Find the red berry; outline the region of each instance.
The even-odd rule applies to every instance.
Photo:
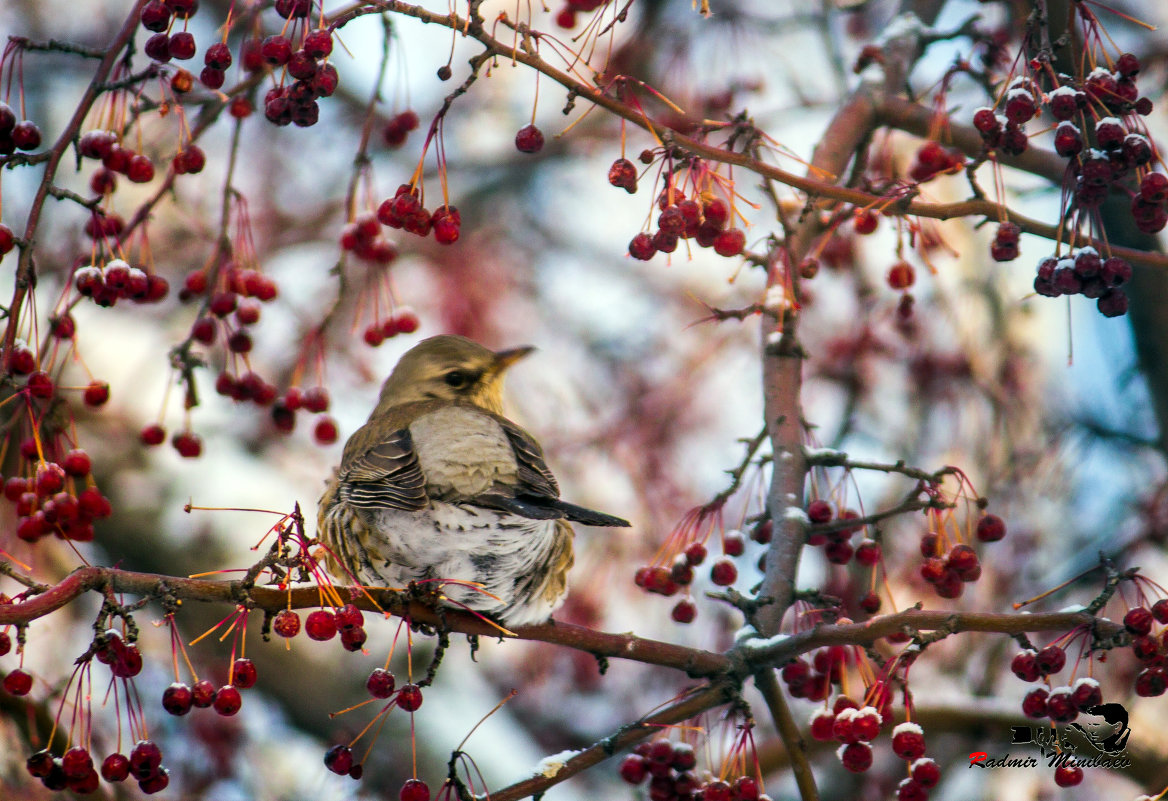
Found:
[[[338,745],[329,749],[324,756],[324,763],[329,770],[340,775],[347,775],[354,766],[354,758],[351,750],[348,746]]]
[[[876,213],[871,210],[860,210],[855,213],[853,223],[854,229],[858,234],[865,235],[871,234],[876,230],[879,221]]]
[[[1006,528],[1003,520],[998,516],[991,514],[987,514],[979,519],[976,530],[976,535],[979,540],[983,542],[991,542],[1003,539],[1006,533]]]
[[[13,696],[25,696],[31,691],[33,683],[33,679],[30,674],[19,668],[15,668],[8,673],[4,678],[2,683],[3,689]]]
[[[807,507],[807,516],[811,523],[816,524],[823,524],[828,522],[834,517],[834,513],[830,505],[826,501],[817,499],[810,502]]]
[[[695,619],[697,610],[695,604],[691,601],[687,599],[681,599],[673,608],[671,612],[672,619],[676,622],[686,624],[690,623]]]
[[[172,439],[172,445],[182,458],[196,458],[201,455],[202,445],[202,441],[198,434],[190,431],[183,431],[175,434]]]
[[[423,699],[421,688],[417,684],[410,683],[403,686],[397,693],[396,700],[397,705],[404,710],[412,712],[417,710],[422,705]]]
[[[317,29],[306,34],[303,43],[303,48],[310,57],[318,59],[326,57],[332,52],[333,46],[333,41],[331,31],[324,29]]]
[[[917,724],[907,722],[898,725],[893,731],[892,742],[892,748],[895,754],[905,760],[915,760],[923,756],[925,752],[925,744],[923,732]]]
[[[305,631],[309,638],[318,641],[326,641],[336,636],[337,626],[335,614],[331,610],[319,609],[308,614],[305,623]]]
[[[724,257],[732,257],[740,255],[743,251],[745,247],[745,234],[741,229],[733,228],[721,232],[714,238],[713,247],[715,252]]]
[[[342,631],[346,629],[362,627],[364,620],[362,611],[357,607],[350,603],[342,606],[336,610],[337,622],[338,626]]]
[[[194,707],[201,708],[209,708],[214,703],[216,692],[214,685],[208,680],[204,679],[196,682],[192,687],[192,701]]]
[[[1046,699],[1046,714],[1053,721],[1059,723],[1065,723],[1073,721],[1077,716],[1079,711],[1074,701],[1073,693],[1069,687],[1059,687],[1052,691]]]
[[[881,549],[879,544],[872,540],[863,540],[857,547],[855,553],[856,561],[865,566],[872,566],[878,563],[881,557]]]
[[[927,801],[928,797],[927,789],[913,778],[905,778],[899,783],[897,791],[897,801]]]
[[[319,418],[314,427],[314,437],[317,443],[323,445],[327,445],[335,443],[338,438],[337,424],[330,416],[324,415]]]
[[[1066,654],[1063,649],[1054,645],[1045,647],[1037,653],[1034,658],[1038,669],[1043,675],[1048,675],[1059,672],[1065,664],[1066,660]]]
[[[162,706],[169,714],[177,716],[185,715],[190,711],[193,701],[193,692],[187,684],[180,682],[175,682],[167,687],[162,696]]]
[[[1156,697],[1164,694],[1168,685],[1168,670],[1160,666],[1145,668],[1136,677],[1134,687],[1136,694],[1142,697]]]
[[[110,783],[123,781],[129,776],[130,770],[130,761],[125,755],[118,753],[113,753],[106,757],[103,761],[101,768],[101,777]]]
[[[1155,620],[1161,623],[1168,624],[1168,599],[1160,599],[1153,604],[1150,611]]]
[[[1049,693],[1047,689],[1043,687],[1038,687],[1027,693],[1022,702],[1022,709],[1024,714],[1028,717],[1039,719],[1047,716],[1047,700]]]
[[[1153,625],[1154,619],[1152,614],[1147,608],[1141,607],[1134,607],[1125,614],[1123,621],[1125,628],[1130,632],[1137,635],[1146,635],[1150,633]]]
[[[813,739],[826,742],[834,739],[834,730],[835,714],[827,709],[820,708],[813,715],[810,722],[810,732]]]
[[[304,390],[301,396],[303,408],[312,413],[320,413],[328,410],[330,401],[328,390],[322,386],[318,386]]]
[[[418,330],[420,323],[418,316],[414,310],[407,306],[402,306],[397,308],[393,313],[391,318],[397,333],[406,334],[413,333]]]
[[[745,541],[741,534],[735,531],[725,533],[722,539],[722,547],[723,553],[727,556],[739,556],[743,554],[745,550]]]
[[[728,586],[734,583],[737,579],[737,569],[733,562],[728,559],[721,559],[713,564],[711,568],[711,579],[713,583],[719,586]]]
[[[644,781],[648,774],[647,766],[644,757],[634,754],[630,754],[624,758],[620,764],[618,770],[619,774],[624,781],[630,784],[637,785]]]
[[[180,31],[171,35],[168,44],[169,53],[172,58],[182,60],[186,60],[192,58],[196,51],[196,45],[194,37],[189,31]]]
[[[515,146],[520,152],[529,153],[534,153],[540,151],[544,145],[544,137],[539,128],[532,124],[529,124],[518,131],[515,138]]]
[[[48,398],[53,395],[54,387],[54,383],[48,373],[42,370],[36,370],[29,375],[27,381],[27,387],[29,395],[36,398]]]
[[[1084,776],[1083,769],[1077,766],[1062,765],[1055,769],[1054,778],[1056,784],[1061,787],[1070,787],[1079,785],[1082,781]]]
[[[348,651],[353,652],[361,650],[367,638],[367,633],[363,627],[358,626],[345,628],[341,630],[341,642],[343,647]]]
[[[692,770],[696,765],[697,758],[694,747],[687,743],[679,742],[673,744],[673,757],[670,765],[676,770],[680,772]]]
[[[427,785],[422,781],[415,778],[410,778],[404,783],[399,795],[400,801],[430,801],[430,791]]]
[[[258,676],[257,670],[252,660],[245,658],[238,658],[233,663],[230,676],[230,683],[236,687],[242,689],[246,689],[252,687],[256,683]]]
[[[610,166],[608,173],[608,182],[615,187],[622,188],[631,194],[636,192],[637,176],[637,170],[634,164],[626,158],[619,158]]]
[[[653,238],[650,234],[642,232],[635,235],[628,245],[628,251],[631,256],[638,260],[646,261],[650,260],[657,251]]]
[[[242,698],[238,689],[231,685],[225,685],[216,692],[213,707],[217,713],[224,717],[233,716],[240,710],[242,703]]]
[[[139,436],[143,444],[150,446],[155,446],[160,444],[165,440],[166,434],[165,429],[161,426],[157,424],[151,424],[142,429]]]
[[[841,747],[837,753],[843,765],[851,772],[860,773],[864,772],[870,768],[873,760],[872,749],[867,743],[855,742]]]
[[[299,633],[301,623],[299,615],[294,611],[286,608],[275,615],[273,621],[273,629],[277,635],[286,638],[290,638]]]
[[[692,542],[684,551],[686,561],[692,566],[698,566],[703,562],[707,554],[707,550],[704,544],[700,542]]]
[[[265,62],[273,66],[282,66],[288,63],[292,55],[292,49],[291,42],[283,35],[272,35],[264,39],[260,48],[260,54]]]
[[[887,283],[892,289],[901,290],[907,289],[915,283],[915,272],[913,267],[908,263],[904,261],[899,261],[890,268],[887,275]]]
[[[390,672],[381,668],[377,668],[372,671],[366,682],[366,689],[373,698],[384,699],[388,698],[392,695],[395,688],[395,676]]]
[[[939,782],[940,774],[940,769],[937,763],[933,760],[926,757],[922,757],[911,764],[910,769],[912,778],[924,788],[929,789],[933,787]]]

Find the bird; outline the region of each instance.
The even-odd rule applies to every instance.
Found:
[[[443,606],[469,609],[512,627],[546,622],[564,598],[574,557],[572,523],[628,528],[629,521],[564,501],[537,439],[503,415],[503,381],[506,370],[535,350],[527,346],[495,351],[462,336],[440,335],[423,340],[403,355],[383,384],[369,420],[347,440],[341,459],[318,503],[318,540],[326,547],[329,570],[340,580],[354,580],[365,586],[404,588],[414,581],[439,588]]]

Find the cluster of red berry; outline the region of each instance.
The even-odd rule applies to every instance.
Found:
[[[1150,608],[1142,606],[1133,607],[1125,615],[1123,622],[1131,637],[1131,649],[1143,667],[1135,679],[1135,690],[1138,695],[1148,697],[1163,695],[1168,687],[1168,599],[1158,599]],[[1155,633],[1156,623],[1160,624],[1159,633]]]
[[[823,701],[830,695],[832,686],[842,684],[848,661],[848,652],[844,646],[829,646],[815,651],[810,655],[810,660],[800,657],[784,665],[780,671],[780,675],[792,697],[803,698],[813,701]],[[881,703],[876,705],[885,714],[884,707],[891,704],[891,695],[880,692]]]
[[[17,150],[32,151],[39,147],[41,143],[41,132],[36,124],[27,120],[18,122],[15,113],[10,106],[0,101],[0,156],[10,155]]]
[[[69,790],[78,794],[92,794],[98,789],[99,773],[89,749],[74,745],[58,758],[46,749],[32,754],[26,762],[26,768],[33,777],[39,778],[47,789],[55,791]],[[155,742],[143,739],[137,742],[128,755],[114,752],[105,758],[100,766],[100,777],[111,783],[122,782],[133,776],[144,794],[155,794],[169,786],[169,771],[162,766],[162,751]]]
[[[1048,297],[1081,294],[1085,297],[1095,299],[1100,313],[1108,317],[1122,316],[1128,309],[1128,298],[1122,288],[1131,278],[1133,267],[1125,260],[1115,256],[1103,259],[1094,247],[1083,247],[1063,257],[1047,256],[1040,260],[1034,282],[1035,293]]]
[[[383,130],[383,139],[387,147],[394,148],[402,146],[405,142],[409,133],[418,128],[420,122],[417,114],[414,110],[407,109],[396,114],[390,119]]]
[[[211,681],[205,679],[197,680],[191,685],[177,680],[164,690],[161,703],[165,711],[174,716],[183,716],[189,713],[192,708],[211,708],[221,716],[228,717],[238,713],[242,705],[242,697],[239,690],[253,687],[258,677],[257,669],[250,659],[242,657],[233,661],[227,684],[216,689]]]
[[[818,710],[811,716],[810,733],[814,739],[825,742],[836,741],[841,743],[836,755],[848,770],[858,773],[866,772],[873,763],[872,742],[878,738],[889,718],[891,694],[877,687],[883,701],[881,708],[870,704],[863,705],[846,695],[839,695],[833,703]],[[900,782],[897,792],[897,801],[926,801],[929,790],[939,782],[940,768],[934,760],[925,756],[925,743],[923,731],[917,723],[905,722],[896,726],[890,734],[892,752],[908,763],[909,776]]]
[[[162,754],[157,745],[146,738],[137,742],[128,756],[120,753],[109,754],[103,761],[99,771],[88,748],[78,745],[72,746],[59,756],[46,749],[34,753],[26,760],[26,768],[33,777],[40,779],[46,788],[56,791],[67,790],[80,794],[91,794],[98,789],[99,776],[109,782],[120,782],[132,777],[138,781],[140,790],[149,795],[167,788],[170,774],[161,766]],[[135,644],[124,640],[120,632],[110,629],[99,635],[90,650],[80,661],[94,659],[108,666],[114,678],[129,680],[141,673],[143,665],[141,653]],[[15,669],[6,676],[3,684],[5,691],[18,696],[28,695],[32,686],[32,676],[21,669]],[[5,634],[0,643],[0,656],[7,652]]]
[[[452,244],[459,239],[461,222],[461,217],[457,208],[450,205],[443,205],[430,212],[423,206],[419,188],[411,184],[402,184],[397,189],[394,196],[383,201],[377,210],[377,220],[387,226],[425,237],[432,232],[436,241],[441,244]]]
[[[363,614],[354,604],[344,604],[335,610],[329,609],[319,609],[309,613],[305,621],[304,630],[308,637],[316,641],[329,641],[339,634],[342,645],[347,651],[360,651],[367,638]],[[301,622],[299,614],[291,609],[285,609],[275,615],[272,620],[272,630],[282,638],[293,638],[301,631]]]
[[[366,682],[366,690],[373,699],[387,701],[386,710],[396,707],[411,713],[419,709],[423,702],[422,687],[411,682],[398,687],[393,673],[383,668],[377,668],[371,672]],[[355,758],[351,745],[338,744],[329,749],[324,756],[324,763],[329,770],[339,775],[346,775],[354,779],[360,779],[363,774],[363,766]],[[428,786],[420,780],[413,778],[406,781],[400,792],[400,801],[429,801],[430,793]]]
[[[156,303],[165,298],[169,291],[169,282],[164,278],[131,265],[123,259],[113,258],[101,265],[91,264],[78,267],[74,272],[73,281],[77,292],[102,307],[112,307],[120,299],[127,299],[136,303]]]
[[[708,556],[707,536],[684,543],[672,562],[642,566],[634,574],[634,583],[647,592],[670,597],[685,589],[687,597],[680,599],[673,608],[671,614],[673,620],[680,623],[690,623],[696,618],[697,608],[689,596],[689,588],[695,577],[694,568],[703,564]],[[738,578],[738,568],[733,559],[742,556],[746,550],[745,538],[740,531],[732,530],[721,533],[720,540],[722,557],[710,565],[710,580],[714,585],[725,587],[734,584]],[[769,520],[761,523],[752,531],[751,538],[760,543],[769,542],[772,528]]]
[[[914,161],[909,170],[909,177],[919,183],[925,183],[942,174],[948,174],[960,171],[965,165],[965,156],[958,151],[943,146],[938,142],[930,140],[924,143],[916,152]]]
[[[740,255],[745,247],[745,234],[743,230],[729,225],[731,216],[730,207],[721,199],[704,192],[692,198],[685,197],[684,193],[671,185],[666,187],[658,197],[657,205],[660,212],[657,221],[657,230],[651,234],[643,231],[634,236],[628,245],[629,255],[638,260],[650,260],[657,252],[672,253],[677,249],[680,240],[691,240],[701,247],[714,249],[720,256],[731,257]],[[635,192],[635,174],[632,184],[618,166],[622,158],[610,169],[609,180],[613,185]]]
[[[920,552],[924,560],[919,571],[920,577],[933,586],[939,597],[952,599],[962,596],[965,584],[979,580],[982,571],[978,555],[971,545],[964,543],[954,543],[945,551],[946,538],[937,532],[929,530],[923,535],[920,542]],[[985,543],[998,541],[1006,536],[1006,527],[1004,521],[996,515],[986,514],[979,518],[975,531],[978,541]]]
[[[866,539],[857,547],[853,547],[850,541],[853,536],[863,530],[863,525],[847,525],[847,521],[860,519],[859,513],[852,509],[845,509],[839,512],[838,518],[830,503],[822,499],[815,499],[808,504],[806,513],[811,526],[808,530],[806,545],[813,547],[824,547],[825,557],[834,564],[847,565],[854,556],[863,564],[867,566],[875,565],[880,559],[880,549],[878,544],[871,540]]]
[[[98,490],[91,474],[91,459],[85,450],[70,446],[61,435],[45,440],[43,431],[39,436],[30,435],[19,442],[20,473],[3,480],[3,496],[14,504],[17,517],[17,537],[31,543],[51,534],[60,538],[77,541],[91,541],[94,536],[93,521],[109,516],[112,510],[109,500]],[[32,369],[36,362],[27,346],[18,342],[12,363],[13,373],[29,375],[23,391],[31,403],[51,403],[58,389],[47,371]],[[108,385],[94,381],[84,392],[85,402],[92,406],[101,406],[108,398]]]
[[[652,801],[688,801],[695,798],[704,801],[770,801],[770,796],[762,793],[759,779],[744,775],[701,778],[694,772],[697,762],[695,750],[690,744],[660,739],[649,742],[643,742],[634,747],[633,752],[622,760],[618,769],[621,778],[629,784],[640,785],[648,779],[648,798]]]
[[[1138,230],[1154,234],[1168,225],[1168,176],[1153,171],[1155,151],[1141,118],[1152,112],[1152,101],[1140,95],[1136,81],[1141,66],[1136,56],[1125,52],[1107,67],[1099,66],[1080,79],[1060,74],[1058,87],[1045,94],[1034,80],[1025,76],[1016,77],[1006,88],[995,108],[984,107],[974,111],[973,122],[988,148],[1019,155],[1029,144],[1022,127],[1045,106],[1057,123],[1054,135],[1054,150],[1068,161],[1064,212],[1093,213],[1115,187],[1132,195],[1131,214]],[[1096,300],[1100,312],[1109,318],[1125,314],[1129,302],[1120,287],[1130,278],[1131,265],[1116,256],[1104,259],[1092,248],[1082,248],[1066,257],[1048,256],[1040,260],[1034,285],[1036,293],[1050,297],[1079,294]],[[1004,262],[1018,257],[1018,228],[1006,222],[999,230],[992,248],[993,259]],[[1138,191],[1129,191],[1124,185],[1133,174],[1138,181]]]

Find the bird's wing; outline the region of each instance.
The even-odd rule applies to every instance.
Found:
[[[408,427],[393,432],[371,447],[347,460],[340,476],[348,502],[359,509],[376,510],[388,508],[415,511],[425,508],[428,503],[424,477],[416,455]]]
[[[565,519],[589,525],[602,526],[630,526],[628,522],[620,518],[563,501],[559,497],[559,486],[545,462],[540,446],[527,432],[510,421],[500,417],[499,422],[512,446],[517,464],[517,483],[505,493],[491,493],[489,500],[483,499],[490,505],[530,519]]]
[[[544,460],[541,447],[529,434],[517,425],[502,417],[497,417],[512,447],[517,463],[517,482],[519,491],[523,494],[559,498],[559,485]]]

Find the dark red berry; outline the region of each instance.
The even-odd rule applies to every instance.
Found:
[[[539,128],[532,124],[529,124],[520,129],[517,133],[515,139],[515,146],[520,152],[529,153],[535,153],[541,150],[544,145],[544,137]]]

